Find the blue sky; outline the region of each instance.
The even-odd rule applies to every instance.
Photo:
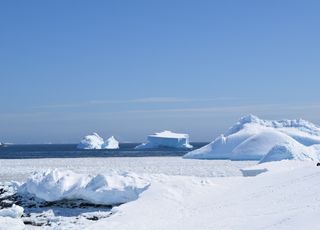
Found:
[[[96,131],[105,136],[114,135],[123,141],[143,141],[148,133],[165,129],[189,133],[194,141],[211,140],[242,116],[250,112],[266,119],[304,118],[319,124],[320,42],[320,1],[234,1],[123,1],[84,1],[78,0],[58,1],[11,1],[0,1],[0,76],[1,80],[0,101],[0,141],[19,143],[39,143],[50,142],[59,143],[76,142],[85,134]]]

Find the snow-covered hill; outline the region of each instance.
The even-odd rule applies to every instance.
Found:
[[[287,120],[273,121],[263,120],[253,115],[249,115],[242,118],[224,134],[220,136],[208,145],[196,150],[189,152],[183,158],[210,159],[252,160],[260,160],[268,154],[269,156],[263,160],[277,160],[293,158],[303,160],[308,159],[317,160],[320,154],[319,150],[316,146],[316,144],[320,144],[320,127],[302,119],[296,120]],[[291,153],[287,154],[283,154],[283,148],[279,147],[280,146],[286,148]],[[304,152],[300,150],[304,148]]]

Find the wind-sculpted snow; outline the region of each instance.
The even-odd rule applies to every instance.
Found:
[[[140,149],[157,148],[161,147],[174,148],[189,149],[193,147],[193,146],[189,144],[189,135],[187,134],[174,133],[170,131],[163,131],[163,132],[152,134],[154,135],[149,135],[147,139],[147,142],[140,145],[136,147],[136,149]]]
[[[105,142],[103,138],[98,135],[97,133],[93,133],[93,134],[85,136],[78,145],[77,148],[80,149],[118,149],[119,147],[119,142],[112,136]]]
[[[306,160],[315,161],[319,160],[319,155],[320,145],[308,146],[307,147],[296,142],[292,142],[290,143],[285,143],[280,145],[276,145],[264,156],[260,162],[261,163],[273,161],[288,160]]]
[[[20,218],[22,215],[24,211],[24,209],[23,208],[19,206],[14,204],[12,207],[3,209],[0,210],[0,216],[3,217]]]
[[[317,126],[307,121],[301,119],[297,120],[288,120],[274,121],[262,120],[255,116],[251,115],[242,118],[224,134],[215,139],[215,140],[206,146],[188,153],[184,156],[185,158],[208,159],[220,159],[243,160],[260,160],[267,155],[268,152],[276,146],[282,145],[291,146],[296,146],[300,149],[306,148],[305,154],[299,155],[295,149],[291,150],[292,159],[298,159],[300,160],[311,159],[315,160],[319,158],[320,153],[317,148],[313,148],[312,146],[320,143],[320,128]],[[279,151],[275,148],[268,160],[275,159],[289,159],[280,150],[278,156],[276,156]],[[301,157],[296,156],[301,155]]]
[[[137,199],[140,193],[147,189],[149,182],[133,174],[126,174],[128,173],[118,174],[115,173],[107,175],[100,175],[92,176],[84,174],[78,174],[68,170],[59,170],[55,169],[44,172],[34,173],[19,189],[19,193],[23,194],[26,193],[47,201],[52,201],[81,199],[94,204],[115,205],[125,203]]]

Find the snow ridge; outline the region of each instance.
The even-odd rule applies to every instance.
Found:
[[[44,172],[36,172],[23,184],[19,187],[18,192],[22,194],[29,194],[45,201],[57,201],[65,199],[81,199],[94,204],[115,205],[125,203],[137,199],[140,193],[144,191],[149,186],[149,182],[142,178],[134,174],[122,173],[115,173],[107,175],[98,174],[94,176],[83,174],[79,174],[69,170],[61,170],[56,169],[52,170],[48,170]]]

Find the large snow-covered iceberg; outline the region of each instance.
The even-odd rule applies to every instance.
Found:
[[[147,138],[147,142],[140,145],[136,146],[136,149],[159,148],[162,147],[173,148],[191,149],[193,146],[189,144],[189,135],[187,134],[176,133],[169,131],[164,131],[162,132],[156,133],[148,136]]]
[[[93,134],[85,136],[77,146],[78,149],[118,149],[119,147],[119,142],[112,136],[105,142],[103,138],[98,135],[97,133],[93,133]]]
[[[103,149],[119,149],[119,143],[115,138],[114,136],[110,136],[112,137],[108,138],[102,146]]]
[[[98,135],[97,133],[93,133],[93,134],[85,136],[78,145],[77,148],[82,149],[101,149],[104,142],[103,138]]]
[[[306,146],[312,146],[316,144],[320,144],[320,127],[302,119],[296,120],[285,120],[275,121],[263,120],[253,115],[249,115],[242,118],[224,134],[215,139],[213,142],[199,149],[189,152],[183,158],[209,159],[220,159],[243,160],[260,160],[268,154],[273,149],[268,159],[276,159],[276,154],[279,160],[281,158],[285,158],[279,146],[295,151],[298,148],[293,148],[293,146],[303,149],[307,148],[306,154],[312,152],[312,157],[306,157],[309,159],[313,158],[318,158],[319,155],[317,149],[312,147],[308,148]],[[298,159],[296,151],[291,153]]]
[[[92,176],[84,174],[79,174],[69,170],[61,170],[56,169],[52,170],[48,170],[45,172],[39,172],[35,173],[23,184],[18,189],[19,193],[24,194],[28,194],[40,199],[47,201],[57,201],[67,199],[73,200],[76,199],[81,199],[94,204],[115,205],[125,203],[137,199],[140,193],[147,189],[149,185],[148,181],[134,174],[123,173],[121,174],[115,173],[107,175],[103,175],[99,174],[95,176]]]

